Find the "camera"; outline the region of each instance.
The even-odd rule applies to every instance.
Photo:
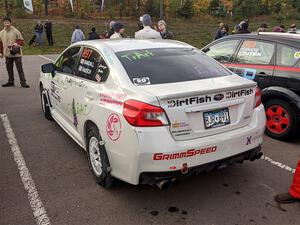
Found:
[[[20,46],[14,45],[16,46],[8,46],[9,51],[10,49],[10,54],[13,55],[15,55],[21,52],[21,50]]]

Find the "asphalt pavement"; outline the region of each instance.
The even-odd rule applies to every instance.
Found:
[[[104,189],[97,185],[89,170],[85,152],[54,122],[48,121],[43,117],[39,97],[38,79],[41,65],[49,62],[48,58],[53,59],[57,56],[27,56],[23,57],[25,73],[30,89],[25,89],[20,87],[17,73],[15,73],[16,87],[0,88],[0,111],[2,122],[0,118],[0,225],[30,225],[39,224],[36,220],[35,207],[41,210],[41,203],[52,225],[56,225],[127,224],[163,224],[248,225],[260,224],[273,225],[296,225],[300,223],[300,204],[280,205],[273,200],[276,194],[288,191],[293,175],[289,168],[295,168],[300,152],[300,137],[293,142],[288,143],[275,140],[265,136],[263,147],[265,158],[252,162],[246,162],[241,165],[237,165],[184,180],[181,184],[166,191],[162,191],[155,187],[144,185],[135,186],[120,182],[113,188],[109,190]],[[7,79],[4,60],[0,60],[0,84],[6,83]],[[22,170],[16,151],[17,147],[22,154],[27,170]],[[35,186],[35,192],[28,188],[24,179],[28,181],[28,172]],[[3,123],[5,117],[10,121],[9,128]],[[13,130],[15,138],[6,135]],[[32,199],[38,200],[33,204]]]

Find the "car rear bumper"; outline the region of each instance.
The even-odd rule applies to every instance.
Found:
[[[174,171],[168,172],[144,172],[140,174],[139,181],[140,184],[145,184],[154,185],[159,182],[164,180],[168,180],[170,182],[175,179],[179,180],[200,174],[200,173],[207,172],[230,166],[237,163],[243,163],[244,160],[249,160],[253,161],[260,158],[262,155],[261,151],[261,147],[259,144],[259,146],[250,150],[237,155],[236,155],[223,159],[197,166],[188,168],[187,171],[183,171],[182,169]]]
[[[169,127],[136,128],[136,143],[132,143],[124,146],[123,152],[132,152],[132,154],[126,154],[127,158],[120,158],[116,153],[113,158],[119,157],[119,158],[112,163],[112,175],[129,183],[136,185],[140,183],[153,183],[155,179],[148,178],[150,173],[153,178],[152,174],[162,174],[166,173],[177,174],[185,164],[189,168],[200,168],[204,167],[203,171],[208,171],[209,164],[214,168],[219,168],[224,161],[224,165],[231,165],[231,160],[236,161],[241,161],[249,159],[260,151],[260,147],[263,141],[263,137],[266,119],[263,104],[254,110],[250,123],[246,126],[226,132],[196,139],[181,141],[175,141],[170,132]]]

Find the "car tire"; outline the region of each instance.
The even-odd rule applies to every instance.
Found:
[[[53,119],[51,113],[49,104],[48,99],[45,93],[43,93],[43,86],[41,86],[40,91],[41,104],[44,115],[47,120],[51,120]]]
[[[296,110],[287,102],[280,99],[273,99],[268,101],[264,104],[265,108],[267,121],[266,128],[266,134],[271,137],[274,138],[281,140],[288,141],[293,139],[296,135],[297,129],[298,129],[299,119],[298,119]]]
[[[112,187],[115,179],[112,177],[110,173],[111,169],[108,157],[106,151],[105,147],[99,133],[98,129],[93,126],[92,126],[88,129],[87,138],[87,156],[89,164],[90,169],[93,174],[95,178],[97,183],[103,187],[108,188]]]

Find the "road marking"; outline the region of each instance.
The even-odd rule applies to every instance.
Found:
[[[10,124],[7,114],[0,114],[1,119],[3,123],[10,147],[14,157],[14,160],[17,165],[19,172],[21,178],[25,189],[27,193],[27,196],[29,201],[37,224],[40,225],[51,225],[50,219],[47,215],[46,211],[41,200],[37,191],[36,186],[33,180],[28,168],[27,168],[25,160],[18,145],[17,140]]]
[[[272,159],[267,156],[262,156],[261,159],[271,163],[272,164],[279,167],[280,168],[290,172],[294,174],[295,173],[295,169],[292,168],[282,163],[276,161]]]
[[[40,57],[49,61],[53,62],[55,61],[51,59],[42,55],[37,55]]]

